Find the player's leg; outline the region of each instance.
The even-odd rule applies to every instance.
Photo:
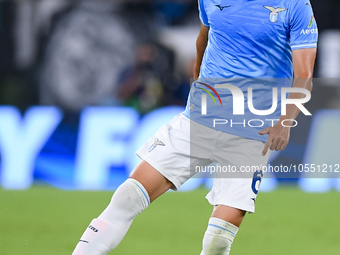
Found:
[[[152,137],[137,151],[137,155],[143,159],[130,176],[130,178],[120,186],[114,194],[110,204],[98,218],[93,220],[83,235],[74,252],[73,255],[104,255],[119,244],[126,233],[134,218],[142,211],[154,200],[170,188],[179,188],[190,176],[190,140],[190,126],[189,119],[182,114],[177,116],[168,124],[161,127],[156,134]]]
[[[246,211],[239,209],[223,205],[215,205],[211,217],[218,218],[222,220],[226,221],[238,227],[240,227],[241,224],[245,216],[246,212]]]
[[[98,218],[92,221],[81,238],[76,248],[73,253],[73,255],[102,255],[106,254],[117,246],[121,241],[127,232],[134,218],[146,208],[149,204],[174,185],[169,181],[146,161],[142,160],[130,177],[130,178],[121,185],[114,194],[110,203]]]
[[[201,255],[228,255],[230,252],[231,246],[240,226],[241,223],[246,213],[246,211],[231,207],[223,205],[216,205],[211,216],[209,220],[208,227],[205,233],[203,240],[203,246],[202,250]]]
[[[150,202],[152,202],[161,195],[168,190],[173,187],[173,184],[167,179],[164,176],[148,163],[146,161],[142,160],[135,170],[131,173],[130,178],[132,178],[139,181],[144,187],[147,191],[149,195],[150,199]]]
[[[229,254],[231,246],[241,224],[246,212],[254,213],[255,207],[255,202],[262,176],[261,166],[267,165],[269,154],[264,157],[260,154],[263,147],[263,142],[243,138],[227,134],[222,134],[218,142],[214,154],[214,159],[219,165],[224,166],[228,169],[230,165],[237,169],[254,169],[254,171],[239,171],[227,173],[222,172],[216,176],[213,188],[207,196],[208,201],[214,206],[214,210],[209,220],[209,224],[203,240],[203,250],[201,255],[225,255]]]

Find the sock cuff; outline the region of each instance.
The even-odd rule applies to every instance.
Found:
[[[143,204],[144,208],[144,209],[148,206],[150,205],[150,199],[148,193],[142,184],[138,181],[134,179],[130,178],[126,180],[126,182],[131,184],[139,195],[140,198]]]
[[[209,222],[207,232],[211,234],[215,234],[223,236],[228,238],[231,240],[233,240],[237,233],[239,228],[236,226],[228,222],[218,218],[212,217],[209,220]]]

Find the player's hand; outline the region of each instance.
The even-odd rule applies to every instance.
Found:
[[[279,122],[272,127],[268,127],[258,132],[261,136],[262,135],[268,134],[269,135],[261,155],[265,156],[269,148],[272,150],[277,150],[275,151],[283,150],[285,149],[289,142],[290,132],[290,127],[283,127],[280,122]]]

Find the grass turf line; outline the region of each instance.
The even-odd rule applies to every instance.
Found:
[[[306,194],[295,188],[281,188],[275,192],[259,194],[256,204],[256,213],[252,215],[247,215],[235,240],[232,249],[232,255],[287,255],[315,255],[324,254],[331,255],[339,254],[340,242],[340,237],[338,233],[340,226],[337,213],[340,209],[339,193],[333,192],[322,194]],[[27,191],[8,191],[0,190],[0,255],[28,255],[47,254],[51,255],[70,254],[89,222],[103,210],[110,200],[113,192],[94,192],[62,191],[50,188],[35,187]],[[199,255],[201,250],[201,242],[212,208],[204,198],[208,190],[200,189],[190,193],[169,192],[156,201],[140,215],[136,219],[126,237],[118,247],[109,254],[140,255],[160,254],[165,255]]]

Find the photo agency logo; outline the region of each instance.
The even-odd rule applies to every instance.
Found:
[[[245,93],[238,87],[229,83],[221,84],[216,84],[212,86],[202,82],[197,82],[200,86],[197,88],[206,93],[201,93],[201,115],[205,116],[208,112],[208,94],[213,101],[215,106],[219,107],[223,107],[223,97],[216,91],[220,89],[226,89],[230,91],[232,98],[232,116],[238,116],[247,115],[247,111],[254,115],[263,117],[256,119],[245,119],[243,124],[252,127],[259,127],[264,126],[266,121],[272,126],[274,126],[280,116],[276,116],[276,119],[271,118],[267,119],[263,116],[273,116],[273,114],[278,112],[279,102],[281,106],[279,113],[284,116],[287,114],[287,105],[295,105],[304,115],[309,116],[313,115],[305,108],[304,104],[311,100],[311,92],[305,88],[297,87],[284,87],[280,88],[280,95],[277,87],[271,87],[271,98],[256,97],[252,87],[247,87],[247,93]],[[256,109],[254,105],[259,105],[257,100],[271,100],[271,107],[268,109]],[[294,127],[298,124],[296,120],[292,119],[286,119],[281,122],[282,126],[289,127]],[[230,122],[232,123],[232,120],[222,119],[213,119],[213,126],[226,124]],[[298,93],[304,96],[300,98],[290,98],[287,96],[293,93]],[[216,100],[215,97],[219,100],[219,105]],[[256,125],[253,123],[261,123]],[[280,101],[278,99],[280,96]]]

